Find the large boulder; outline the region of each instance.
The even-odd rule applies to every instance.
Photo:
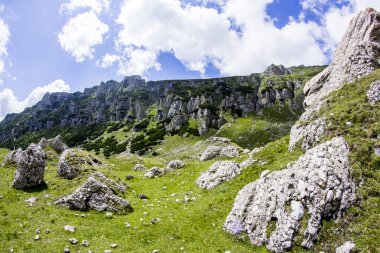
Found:
[[[19,156],[22,151],[22,149],[20,148],[16,150],[10,151],[3,161],[1,166],[4,167],[10,165],[16,165],[17,161],[17,160]]]
[[[347,83],[355,81],[356,79],[370,74],[375,70],[380,67],[380,13],[373,9],[369,8],[357,15],[353,18],[347,31],[343,39],[336,50],[332,63],[326,69],[306,83],[304,89],[305,98],[304,103],[305,107],[305,111],[300,118],[300,123],[294,125],[291,130],[289,150],[293,150],[297,143],[307,138],[307,145],[303,144],[304,150],[313,146],[318,143],[319,137],[323,135],[324,129],[316,126],[318,113],[320,109],[326,102],[326,97],[332,92],[341,88]],[[308,131],[310,129],[319,131]]]
[[[341,246],[336,249],[336,253],[350,253],[354,251],[355,245],[352,241],[348,241],[346,242]]]
[[[99,160],[83,151],[79,150],[71,149],[66,149],[61,155],[58,164],[58,175],[62,177],[67,179],[71,179],[75,178],[80,175],[81,172],[86,171],[88,167],[93,167],[102,163]]]
[[[286,170],[263,174],[261,178],[247,185],[239,192],[232,209],[225,222],[224,229],[229,232],[236,235],[246,231],[252,244],[259,245],[267,244],[268,249],[275,252],[282,252],[291,248],[303,218],[308,219],[307,228],[303,231],[299,231],[303,236],[302,246],[310,249],[317,238],[323,218],[339,218],[355,202],[355,187],[350,174],[350,166],[348,157],[349,151],[347,144],[343,138],[337,137],[309,150],[293,164],[288,165]],[[275,222],[276,226],[272,234],[267,234],[270,222]],[[307,211],[309,216],[304,217]]]
[[[44,184],[44,175],[46,163],[46,155],[39,145],[32,144],[24,151],[19,151],[17,157],[17,168],[14,175],[13,187],[17,189],[21,189],[38,186]]]
[[[100,212],[106,211],[123,213],[132,211],[133,210],[129,202],[123,198],[117,195],[124,195],[127,189],[127,186],[114,182],[102,174],[100,173],[95,173],[88,178],[84,185],[77,189],[71,194],[56,201],[55,204],[58,205],[62,205],[74,210],[81,210],[83,211],[91,209]]]
[[[216,157],[221,157],[230,158],[239,157],[240,152],[240,148],[232,143],[228,138],[217,137],[213,137],[208,140],[210,144],[202,154],[201,153],[200,161],[205,161],[210,160]]]
[[[240,175],[241,171],[239,164],[233,161],[219,161],[217,162],[216,162],[205,172],[196,180],[196,184],[200,187],[204,189],[210,189],[215,187],[225,181],[229,181],[236,177],[236,176]]]
[[[43,148],[50,147],[54,149],[57,153],[61,153],[62,152],[69,147],[64,143],[63,142],[60,135],[59,135],[54,138],[50,139],[48,139],[42,138],[38,144],[40,146]]]
[[[148,178],[154,178],[154,177],[162,175],[163,171],[163,170],[156,166],[154,166],[145,173],[144,176]]]

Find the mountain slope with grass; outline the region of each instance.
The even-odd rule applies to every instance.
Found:
[[[380,14],[371,8],[356,15],[338,50],[332,64],[320,73],[321,67],[284,68],[272,64],[264,74],[242,78],[219,79],[202,81],[173,81],[165,96],[158,101],[140,99],[143,116],[123,117],[123,121],[107,117],[107,124],[85,125],[75,128],[51,128],[17,133],[16,146],[23,149],[10,151],[7,140],[0,152],[0,161],[5,161],[0,170],[0,252],[223,252],[380,252],[378,240],[380,233],[379,215],[380,211]],[[28,123],[30,119],[24,115],[34,114],[43,105],[53,112],[57,107],[50,107],[42,102],[18,115],[11,115],[0,126],[1,131],[12,129],[17,122]],[[34,187],[14,188],[14,177],[30,178],[28,172],[21,176],[19,171],[29,169],[31,174],[42,166],[44,170],[43,180]],[[254,85],[258,97],[244,103],[245,109],[236,107],[238,99],[226,91],[241,92],[249,96],[253,78],[259,78]],[[43,137],[51,138],[58,134],[63,136],[24,148]],[[294,96],[285,100],[290,85],[300,84],[298,89],[293,90]],[[134,77],[124,92],[136,92],[134,81],[141,79]],[[204,121],[204,110],[210,111],[216,122]],[[203,184],[213,186],[204,190],[196,184],[201,178]],[[33,154],[40,151],[46,155],[37,159]],[[107,86],[102,85],[86,92],[98,91]],[[169,82],[163,81],[154,87],[166,86]],[[129,208],[124,209],[117,207],[120,203]],[[57,200],[65,197],[66,205]],[[78,100],[81,94],[73,94]],[[305,98],[305,108],[301,106]]]

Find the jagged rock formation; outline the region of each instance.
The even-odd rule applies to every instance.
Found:
[[[290,138],[289,145],[289,150],[293,150],[297,144],[301,142],[301,147],[304,152],[314,146],[314,144],[319,142],[324,135],[325,134],[326,124],[326,119],[324,118],[317,118],[317,119],[304,126],[295,124],[292,128],[292,138]]]
[[[346,82],[352,82],[357,78],[365,76],[371,73],[376,69],[380,67],[380,13],[370,8],[361,12],[355,17],[351,21],[349,28],[335,53],[332,63],[326,69],[306,83],[304,90],[306,96],[304,102],[306,109],[300,119],[303,123],[302,125],[298,124],[294,125],[291,132],[290,141],[290,150],[292,150],[296,142],[305,138],[309,140],[308,148],[312,146],[319,138],[313,137],[314,131],[307,131],[308,123],[316,117],[319,110],[325,102],[325,97],[333,91],[342,88]],[[314,143],[309,143],[312,139]],[[319,135],[321,131],[317,131]],[[310,124],[315,124],[315,120],[314,122]]]
[[[106,211],[123,213],[132,211],[133,209],[128,201],[116,195],[119,195],[125,194],[127,187],[121,184],[116,183],[109,179],[101,173],[95,173],[88,178],[84,185],[79,188],[69,195],[56,201],[55,204],[58,205],[62,205],[67,207],[70,209],[79,210],[83,211],[91,209],[100,212]]]
[[[302,247],[311,248],[318,235],[322,219],[327,217],[338,218],[352,205],[355,199],[355,187],[350,174],[350,166],[348,158],[349,150],[347,144],[343,138],[337,137],[309,150],[293,164],[288,165],[287,169],[266,174],[256,181],[247,185],[239,192],[232,209],[225,222],[224,229],[233,234],[247,233],[252,243],[256,245],[267,244],[268,249],[275,252],[283,252],[292,246],[295,235],[306,212],[309,213],[308,225],[305,231],[300,231],[304,237]],[[276,228],[269,236],[267,233],[267,229],[272,220],[276,223]]]
[[[241,117],[254,112],[259,112],[264,108],[279,105],[291,104],[291,108],[300,113],[303,96],[300,91],[304,81],[309,79],[313,75],[325,67],[310,67],[314,74],[299,75],[288,75],[278,80],[279,74],[289,74],[290,70],[283,67],[274,65],[265,73],[245,76],[195,80],[181,80],[151,81],[147,82],[138,76],[126,77],[122,82],[109,81],[92,88],[85,89],[83,93],[77,92],[72,94],[66,93],[60,93],[46,94],[40,102],[21,113],[7,115],[0,125],[0,146],[11,148],[13,144],[13,139],[21,136],[26,132],[61,133],[63,129],[80,129],[86,127],[99,127],[103,124],[114,122],[132,123],[146,119],[158,121],[164,124],[166,131],[171,132],[176,132],[192,120],[197,121],[197,127],[199,134],[203,135],[212,127],[218,128],[227,121],[223,118],[223,113],[229,113],[237,117]],[[300,73],[307,67],[298,67],[291,70]],[[147,109],[154,107],[154,114],[147,115]],[[276,78],[271,78],[273,73],[276,73]],[[66,135],[62,132],[64,138],[66,141]]]
[[[371,84],[370,90],[368,90],[367,95],[368,100],[371,105],[374,106],[380,101],[380,81],[375,81],[375,82]]]
[[[210,160],[216,157],[221,157],[230,158],[239,157],[239,156],[241,149],[236,145],[232,144],[231,140],[227,138],[215,137],[211,137],[208,141],[210,144],[205,151],[201,154],[200,161],[205,161]]]
[[[284,65],[279,65],[271,64],[265,71],[264,73],[268,75],[284,75],[291,74],[291,71],[283,66]]]
[[[58,166],[58,175],[64,178],[68,179],[72,179],[78,176],[81,172],[86,170],[88,166],[92,166],[93,167],[98,165],[102,163],[101,162],[95,158],[89,155],[84,153],[83,151],[71,149],[66,149],[61,155],[59,159]]]
[[[48,139],[42,138],[38,144],[41,148],[45,148],[49,146],[50,147],[54,149],[57,153],[61,153],[62,152],[69,147],[61,140],[61,136],[59,135],[54,138],[50,139]]]
[[[217,186],[223,182],[232,180],[232,179],[241,174],[241,170],[240,165],[233,161],[219,161],[217,162],[216,162],[205,172],[196,180],[196,184],[200,187],[204,189],[211,189]]]
[[[44,183],[44,175],[46,163],[46,155],[43,151],[39,146],[35,144],[31,144],[26,150],[17,153],[17,168],[14,175],[13,187],[17,189],[24,189],[30,187],[38,186]]]
[[[3,161],[1,166],[4,167],[10,165],[15,165],[19,156],[22,151],[22,149],[20,148],[16,150],[10,151]]]

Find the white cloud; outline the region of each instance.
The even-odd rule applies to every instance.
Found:
[[[104,35],[108,32],[109,28],[106,24],[102,23],[96,14],[92,12],[87,12],[78,15],[70,20],[63,28],[61,32],[58,35],[58,39],[63,49],[74,57],[77,62],[82,62],[87,59],[93,59],[95,50],[94,48],[95,46],[103,43],[103,39]]]
[[[93,11],[98,14],[102,12],[104,10],[108,10],[110,6],[110,0],[70,0],[70,2],[65,3],[61,5],[60,12],[62,13],[66,12],[70,14],[76,10],[79,9],[89,9]]]
[[[66,92],[70,91],[70,86],[60,79],[58,79],[49,84],[44,86],[40,86],[34,89],[24,100],[20,100],[16,97],[11,89],[5,89],[0,92],[0,121],[9,113],[18,113],[23,111],[27,107],[32,106],[42,99],[45,94],[49,92],[51,93],[56,92]]]
[[[306,65],[326,63],[326,58],[316,39],[320,32],[315,23],[291,22],[282,29],[277,28],[272,21],[266,14],[266,6],[274,0],[262,0],[252,1],[242,0],[212,1],[225,4],[220,12],[212,8],[201,6],[182,5],[180,0],[157,0],[153,2],[148,0],[129,0],[124,2],[117,22],[122,25],[117,42],[118,48],[135,48],[141,55],[142,51],[149,56],[145,66],[131,58],[132,53],[122,55],[126,61],[124,65],[137,72],[133,74],[142,74],[157,64],[157,56],[162,52],[170,52],[190,70],[198,71],[203,75],[208,64],[213,64],[225,75],[247,74],[257,71],[262,71],[265,67],[274,62],[289,65],[305,64]],[[241,31],[232,30],[232,22],[239,27]]]
[[[9,40],[10,34],[9,28],[7,24],[5,23],[1,17],[0,18],[0,74],[4,72],[4,67],[5,63],[4,61],[4,57],[7,56],[7,45]]]

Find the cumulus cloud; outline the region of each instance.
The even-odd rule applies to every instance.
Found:
[[[107,33],[109,29],[108,25],[102,23],[96,14],[92,12],[87,12],[78,15],[70,20],[63,28],[61,32],[58,35],[58,39],[63,49],[74,57],[77,62],[82,62],[86,59],[93,59],[95,50],[94,48],[95,46],[103,43],[103,36]]]
[[[140,72],[135,74],[141,74],[153,67],[158,66],[152,61],[162,52],[170,52],[190,70],[197,71],[204,75],[207,65],[212,64],[219,69],[222,75],[248,74],[257,71],[261,71],[271,63],[281,63],[286,65],[309,64],[325,64],[327,60],[317,41],[319,31],[316,24],[293,21],[281,29],[277,28],[274,23],[266,14],[266,6],[274,0],[261,0],[255,1],[239,0],[217,1],[201,1],[205,3],[224,3],[221,11],[201,5],[193,6],[188,4],[183,6],[179,0],[157,0],[153,2],[148,0],[130,0],[124,2],[117,22],[123,27],[118,36],[117,45],[121,48],[133,48],[150,56],[144,69],[140,62],[136,61],[128,55],[125,56],[125,64],[121,65]],[[235,25],[239,29],[232,29]],[[130,56],[134,54],[129,51]]]
[[[4,57],[7,56],[7,45],[9,40],[10,34],[9,28],[7,24],[5,23],[1,17],[0,18],[0,74],[4,72],[4,67],[5,63],[4,61]]]
[[[49,84],[44,86],[40,86],[34,89],[24,100],[20,100],[16,97],[11,89],[5,89],[0,92],[0,121],[9,113],[17,113],[21,112],[26,108],[34,105],[41,100],[43,96],[47,93],[60,92],[70,92],[70,86],[60,79],[58,79]]]

